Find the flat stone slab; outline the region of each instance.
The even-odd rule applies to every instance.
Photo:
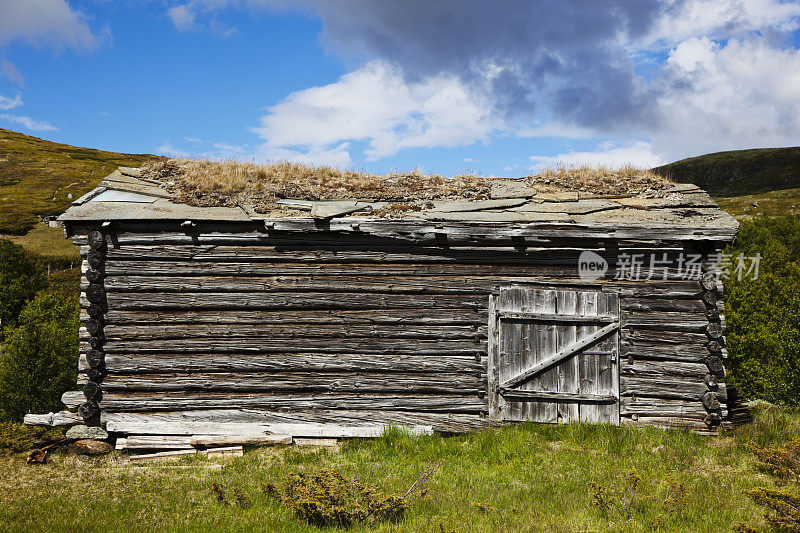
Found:
[[[72,439],[85,439],[104,440],[108,438],[108,434],[107,431],[100,427],[91,427],[83,425],[75,425],[66,432],[66,437]]]
[[[480,211],[515,207],[525,204],[527,201],[521,198],[512,198],[508,199],[500,199],[486,200],[468,201],[434,202],[434,208],[427,211],[437,213],[444,212],[451,213]]]

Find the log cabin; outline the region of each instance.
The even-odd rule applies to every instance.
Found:
[[[531,179],[482,178],[469,181],[467,194],[445,180],[446,194],[403,190],[403,197],[359,192],[306,195],[289,191],[265,204],[184,190],[172,178],[135,168],[120,168],[58,218],[83,254],[79,391],[65,393],[63,419],[104,426],[119,434],[190,434],[301,427],[311,436],[369,436],[385,424],[404,424],[417,429],[456,433],[504,422],[645,424],[713,433],[728,419],[728,393],[724,382],[725,324],[719,266],[720,251],[734,239],[739,224],[697,186],[656,180],[642,184],[625,175],[601,187]]]

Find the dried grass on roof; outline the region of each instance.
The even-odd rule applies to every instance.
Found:
[[[194,205],[209,206],[252,204],[259,210],[267,209],[280,199],[329,200],[364,199],[402,204],[426,203],[433,200],[477,200],[489,198],[492,184],[500,178],[460,175],[449,178],[434,174],[426,175],[419,171],[378,175],[362,172],[284,162],[262,165],[230,161],[218,162],[184,159],[170,159],[163,161],[154,161],[143,166],[146,174],[163,182],[166,188],[175,194],[180,201]],[[640,195],[657,196],[673,184],[649,171],[628,167],[617,169],[581,167],[552,169],[519,180],[543,192],[582,191],[598,195]]]

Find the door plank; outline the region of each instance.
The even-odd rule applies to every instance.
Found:
[[[564,360],[577,354],[583,349],[593,344],[604,337],[618,330],[620,324],[614,323],[605,326],[589,336],[581,339],[573,344],[558,352],[554,355],[541,362],[537,363],[515,377],[506,381],[501,384],[502,387],[507,388],[513,387],[525,382],[534,376],[548,369]]]

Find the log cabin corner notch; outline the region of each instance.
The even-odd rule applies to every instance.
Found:
[[[273,212],[258,213],[249,205],[201,207],[180,203],[164,184],[135,169],[121,168],[59,217],[83,255],[80,391],[66,393],[63,400],[89,424],[103,424],[124,434],[147,423],[168,433],[177,424],[212,424],[333,423],[354,427],[392,422],[457,433],[497,421],[564,422],[574,420],[684,427],[712,433],[726,420],[724,313],[719,282],[710,270],[714,255],[733,239],[739,225],[696,186],[674,183],[663,191],[612,195],[588,192],[535,190],[514,180],[492,180],[490,198],[471,201],[432,201],[424,209],[376,215],[386,205],[364,199],[328,201],[282,200]],[[639,255],[668,261],[659,274],[637,279],[622,275],[623,259]],[[595,279],[580,275],[577,257],[587,249],[607,261],[608,270]],[[677,261],[696,256],[696,277],[688,278]]]

